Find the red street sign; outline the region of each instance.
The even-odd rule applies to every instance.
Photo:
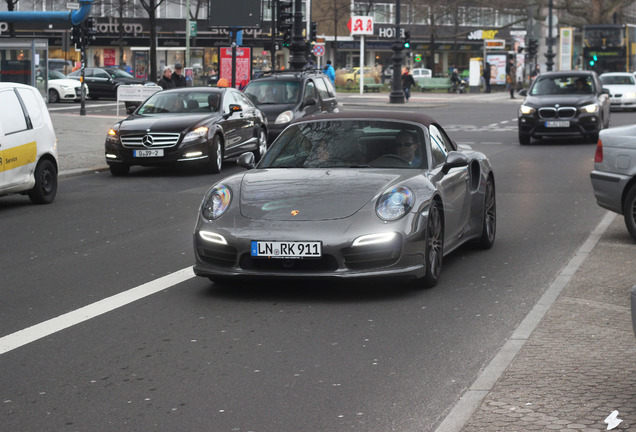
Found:
[[[313,48],[313,54],[318,57],[322,56],[325,54],[325,50],[324,45],[315,45]]]

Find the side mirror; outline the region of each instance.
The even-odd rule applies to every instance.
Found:
[[[527,96],[527,89],[523,89],[519,90],[518,94],[521,96]]]
[[[446,175],[450,170],[450,169],[468,166],[470,161],[468,157],[464,153],[456,151],[451,151],[447,156],[445,164],[443,165],[442,172]]]
[[[241,154],[237,160],[237,164],[242,167],[248,169],[253,169],[255,166],[255,157],[253,153],[251,152],[247,152],[242,154]]]
[[[308,98],[304,103],[303,105],[305,106],[309,106],[316,105],[317,103],[316,99],[314,98]]]
[[[602,88],[602,94],[605,94],[610,95],[610,93],[609,89],[605,88]]]
[[[230,104],[229,107],[229,112],[225,113],[223,117],[227,119],[235,113],[242,112],[242,108],[240,105],[236,104]]]

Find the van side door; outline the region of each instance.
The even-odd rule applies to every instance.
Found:
[[[0,170],[1,176],[0,191],[8,193],[14,190],[23,190],[25,184],[29,183],[34,169],[37,156],[37,146],[35,133],[25,107],[14,88],[7,88],[0,91],[0,104],[3,108],[2,125],[2,134],[0,138]]]

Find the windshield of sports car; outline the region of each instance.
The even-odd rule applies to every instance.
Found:
[[[300,81],[270,80],[264,80],[262,81],[252,81],[244,90],[245,95],[256,105],[269,104],[293,104],[298,101],[300,93]]]
[[[387,121],[367,120],[326,120],[300,123],[289,127],[276,139],[259,165],[259,168],[348,168],[421,168],[426,166],[426,152],[424,151],[425,135],[424,129],[413,124]]]
[[[595,85],[591,76],[574,75],[574,76],[563,75],[556,76],[538,77],[530,90],[530,95],[535,96],[550,95],[587,94],[591,94],[595,92]]]
[[[147,114],[170,114],[193,113],[204,113],[219,112],[221,105],[221,92],[171,92],[167,93],[161,92],[157,92],[144,102],[140,107],[136,114],[146,115]]]

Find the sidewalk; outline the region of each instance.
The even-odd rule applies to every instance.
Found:
[[[636,430],[636,339],[631,325],[630,304],[630,289],[636,282],[636,246],[627,232],[622,216],[607,213],[607,230],[599,233],[598,243],[587,241],[567,266],[578,265],[571,275],[566,266],[553,285],[563,285],[553,304],[550,299],[552,286],[535,308],[545,312],[535,328],[524,336],[523,323],[511,337],[510,345],[520,348],[510,363],[504,365],[505,371],[489,386],[482,376],[466,391],[458,405],[463,407],[463,412],[452,411],[436,432],[462,431],[467,432],[581,431],[586,432],[606,430],[605,418],[616,409],[623,422],[613,430]],[[568,282],[558,280],[565,276]]]

